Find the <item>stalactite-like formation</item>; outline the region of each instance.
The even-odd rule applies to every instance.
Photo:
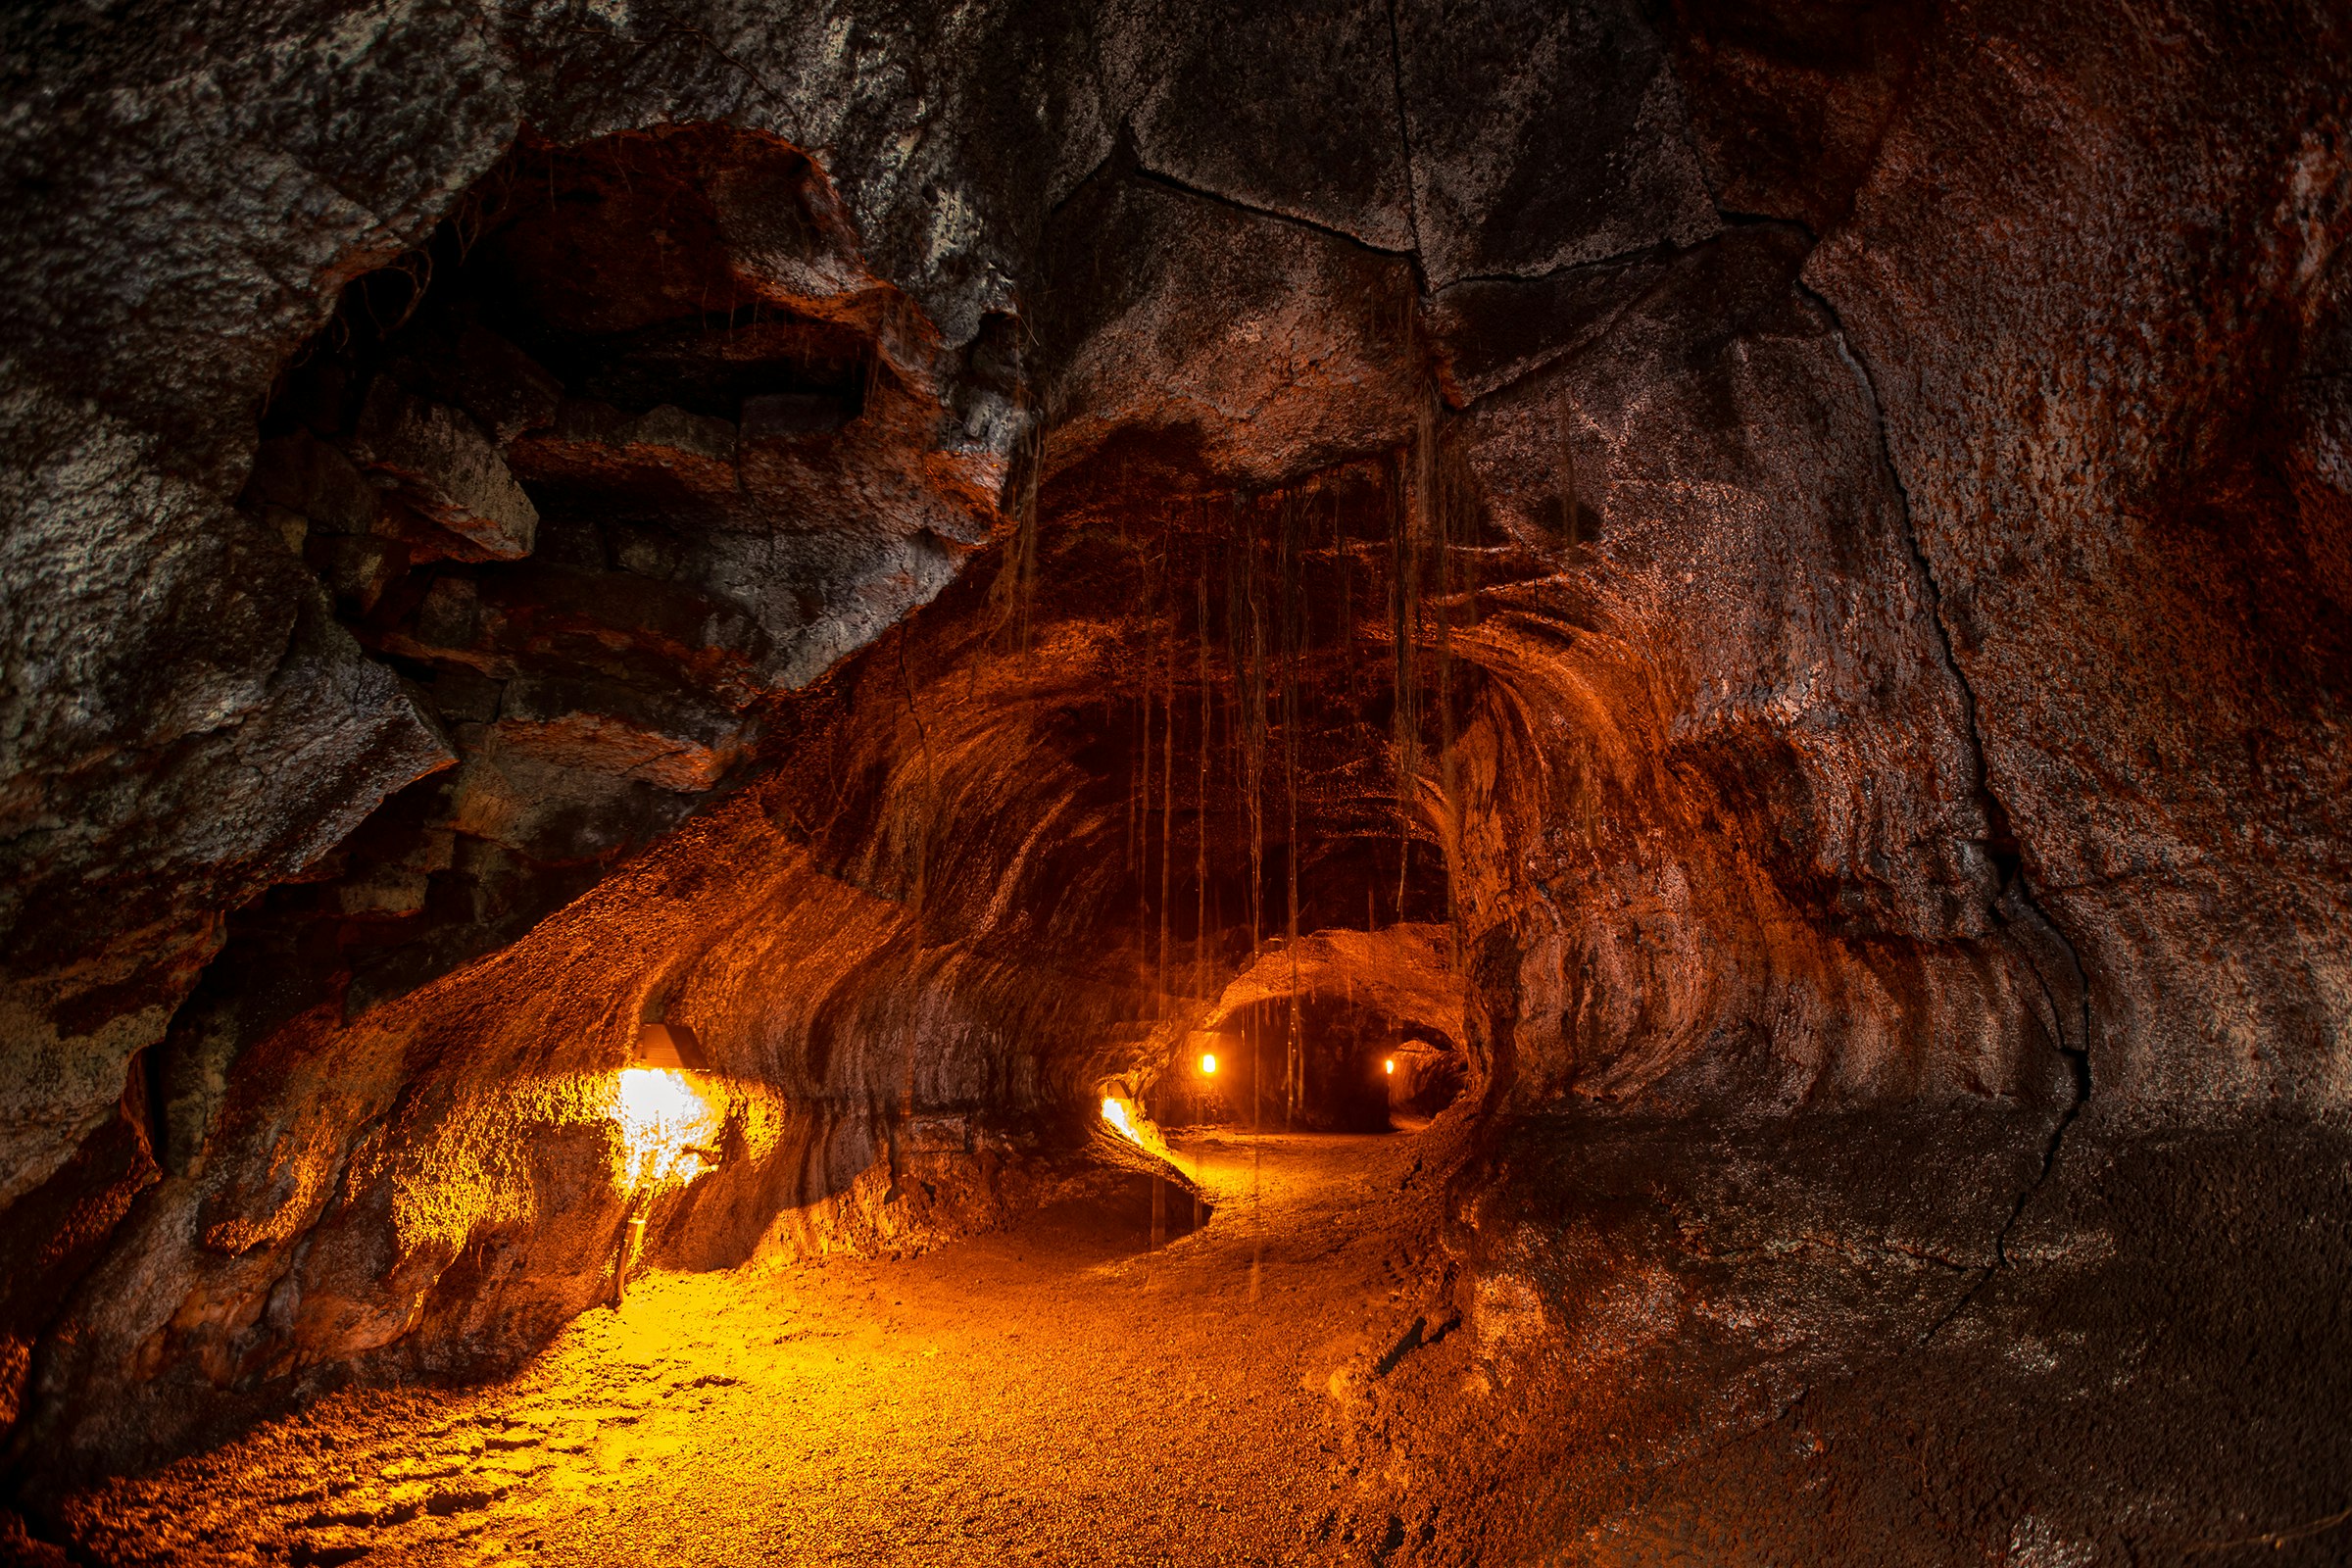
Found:
[[[1303,1049],[1301,1007],[1297,965],[1300,853],[1298,778],[1298,748],[1302,720],[1298,672],[1303,620],[1300,588],[1305,497],[1296,491],[1285,491],[1279,498],[1278,572],[1283,667],[1281,692],[1286,807],[1285,849],[1286,882],[1286,948],[1292,971],[1286,1029],[1285,1126],[1296,1118],[1303,1089]]]
[[[1475,541],[1473,504],[1441,447],[1435,404],[1426,409],[1415,430],[1415,475],[1437,580],[1436,628],[1436,692],[1440,728],[1438,757],[1442,805],[1440,839],[1446,893],[1450,953],[1456,972],[1462,971],[1462,912],[1458,897],[1461,845],[1460,760],[1456,741],[1456,673],[1453,637],[1456,614],[1475,612],[1474,599],[1461,566]]]
[[[1228,616],[1234,704],[1240,719],[1241,763],[1238,781],[1248,823],[1248,894],[1250,952],[1253,959],[1264,939],[1264,782],[1268,722],[1265,616],[1259,550],[1259,507],[1254,499],[1237,494],[1233,500],[1236,538],[1229,560]],[[1263,1117],[1262,1033],[1253,1013],[1250,1028],[1253,1125]]]
[[[1211,726],[1211,688],[1209,674],[1209,596],[1206,555],[1203,550],[1197,586],[1196,610],[1198,654],[1197,674],[1199,701],[1198,785],[1196,793],[1196,887],[1195,966],[1192,989],[1195,997],[1206,996],[1209,982],[1208,865],[1210,759],[1212,747]]]
[[[1172,517],[1164,528],[1160,573],[1165,610],[1161,651],[1163,685],[1163,711],[1160,859],[1159,868],[1156,995],[1159,1009],[1165,1013],[1169,992],[1170,906],[1173,849],[1176,710],[1176,670],[1180,618],[1173,546],[1174,534]]]
[[[1421,680],[1419,651],[1421,612],[1421,538],[1415,493],[1418,442],[1392,470],[1389,514],[1391,554],[1388,598],[1393,655],[1393,761],[1399,844],[1397,906],[1400,910],[1405,901],[1411,852],[1411,824],[1416,813],[1421,747]]]
[[[1152,918],[1152,842],[1153,808],[1153,736],[1155,682],[1152,676],[1160,644],[1167,634],[1164,617],[1150,612],[1158,608],[1153,561],[1148,540],[1132,539],[1143,602],[1149,608],[1140,620],[1140,647],[1135,666],[1141,678],[1135,680],[1136,708],[1131,866],[1137,897],[1136,944],[1147,979],[1154,970],[1151,948]]]

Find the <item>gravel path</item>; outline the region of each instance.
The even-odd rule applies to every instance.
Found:
[[[129,1563],[666,1565],[1326,1562],[1357,1556],[1333,1536],[1346,1476],[1326,1390],[1334,1370],[1393,1336],[1414,1298],[1400,1261],[1429,1207],[1414,1137],[1205,1139],[1179,1147],[1218,1205],[1208,1227],[1149,1254],[1132,1229],[1072,1205],[908,1261],[852,1261],[641,1280],[620,1311],[592,1311],[513,1382],[469,1391],[351,1392],[143,1481],[119,1482],[74,1499],[69,1516],[93,1557]]]

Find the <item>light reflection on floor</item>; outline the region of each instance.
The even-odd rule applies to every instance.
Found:
[[[340,1396],[232,1447],[77,1503],[102,1547],[126,1562],[625,1563],[1328,1562],[1346,1554],[1321,1535],[1346,1478],[1335,1466],[1329,1372],[1393,1327],[1407,1286],[1392,1255],[1426,1188],[1401,1187],[1416,1138],[1270,1138],[1254,1180],[1247,1140],[1183,1141],[1177,1151],[1217,1198],[1209,1229],[1147,1256],[1133,1234],[1069,1211],[905,1262],[838,1261],[767,1273],[646,1276],[619,1312],[593,1311],[512,1385],[461,1395]]]

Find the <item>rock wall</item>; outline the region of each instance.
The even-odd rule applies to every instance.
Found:
[[[2342,18],[2285,10],[2219,31],[2194,8],[2165,8],[2126,29],[2018,7],[1996,9],[1932,38],[1848,220],[1807,262],[1805,276],[1838,310],[1886,405],[1886,428],[1957,662],[1971,685],[1988,776],[2044,906],[2077,947],[2090,988],[2093,1081],[2165,1116],[2203,1102],[2340,1105],[2348,1035],[2344,905],[2346,601],[2343,366],[2347,195]]]
[[[560,146],[633,127],[727,122],[794,147],[822,149],[870,268],[909,290],[918,340],[957,354],[1008,299],[1027,203],[1003,212],[1000,193],[1054,186],[1059,161],[1088,165],[1086,72],[1054,68],[1071,40],[999,16],[966,19],[970,36],[934,37],[924,18],[877,14],[836,33],[820,20],[641,14],[516,14],[400,6],[221,14],[198,37],[161,7],[97,23],[69,13],[20,13],[6,22],[10,101],[28,108],[7,136],[8,176],[24,212],[7,239],[13,285],[0,336],[8,376],[6,894],[0,911],[7,974],[0,1054],[9,1087],[0,1157],[12,1253],[50,1254],[55,1215],[115,1213],[153,1164],[162,1076],[138,1065],[223,939],[227,912],[313,869],[382,803],[454,762],[466,742],[327,612],[318,577],[235,498],[256,478],[257,410],[304,341],[331,322],[347,284],[419,247],[530,127]],[[75,1272],[73,1248],[14,1293],[1,1362],[13,1370]],[[383,584],[370,534],[314,535],[327,588],[363,600]],[[593,881],[618,835],[589,823],[589,843],[553,856],[575,873],[513,904],[522,924]],[[885,604],[842,604],[839,634],[815,639],[802,680],[895,612]],[[971,142],[903,145],[901,128],[952,101]],[[383,857],[396,886],[444,870],[428,820],[421,843]],[[561,803],[562,780],[529,777],[522,793],[578,828],[600,801]],[[975,36],[1036,69],[1009,80],[965,47]],[[1057,111],[1030,90],[1067,80],[1083,93]],[[963,63],[954,81],[908,68],[932,59]],[[623,814],[659,827],[659,798]]]
[[[121,1464],[337,1376],[495,1363],[591,1300],[618,1209],[602,1084],[655,994],[712,1042],[741,1144],[657,1233],[678,1262],[742,1257],[776,1218],[930,1156],[1062,1140],[1105,1076],[1156,1070],[1291,916],[1311,933],[1443,921],[1466,962],[1473,1081],[1489,1108],[1715,1116],[1987,1103],[2017,1111],[2047,1155],[2083,1102],[2160,1121],[2343,1106],[2352,920],[2343,857],[2349,464],[2344,24],[2332,12],[1566,4],[757,9],[672,4],[221,11],[194,35],[166,7],[8,19],[6,432],[0,1222],[19,1270],[0,1298],[0,1386],[29,1390],[17,1451]]]
[[[1569,573],[1497,590],[1466,652],[1497,668],[1491,707],[1465,735],[1465,868],[1475,865],[1486,952],[1520,1103],[1535,1106],[1562,1093],[1698,1108],[1997,1096],[2064,1099],[2052,976],[2036,974],[2038,917],[1997,861],[1963,686],[1948,661],[1865,381],[1827,316],[1793,286],[1808,244],[1796,229],[1753,225],[1607,278],[1467,287],[1447,296],[1464,465],[1517,539],[1574,539]]]

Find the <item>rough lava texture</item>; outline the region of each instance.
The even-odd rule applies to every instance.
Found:
[[[1933,39],[1917,68],[1934,84],[1895,118],[1848,221],[1806,264],[1806,277],[1839,313],[1885,402],[1887,447],[1906,487],[1922,557],[1939,584],[1952,656],[1973,689],[1986,771],[2047,911],[2077,946],[2090,990],[2092,1079],[2119,1099],[2177,1113],[2198,1103],[2341,1106],[2352,992],[2345,924],[2346,675],[2351,669],[2343,466],[2348,205],[2341,17],[2278,15],[2220,39],[2196,14],[2167,8],[2127,29],[2020,10],[2001,48],[1966,51],[1952,35]],[[2232,62],[2226,90],[2195,72],[2221,47]]]
[[[1465,1072],[1434,1200],[1396,1221],[1413,1327],[1331,1374],[1338,1495],[1310,1549],[1381,1561],[2110,1562],[2248,1549],[2331,1561],[2343,1499],[2343,1118],[2352,1107],[2352,24],[2329,5],[1327,3],[254,5],[20,8],[0,22],[8,223],[0,330],[0,1398],[17,1499],[39,1535],[66,1488],[201,1447],[331,1387],[512,1369],[606,1295],[631,1212],[666,1267],[921,1247],[1165,1169],[1099,1130],[1104,1096],[1184,1118],[1383,1125],[1377,1054],[1414,1042]],[[647,1019],[690,1026],[709,1052],[710,1168],[648,1197],[631,1191],[612,1074]],[[1220,1106],[1176,1103],[1203,1041],[1244,1041]]]

